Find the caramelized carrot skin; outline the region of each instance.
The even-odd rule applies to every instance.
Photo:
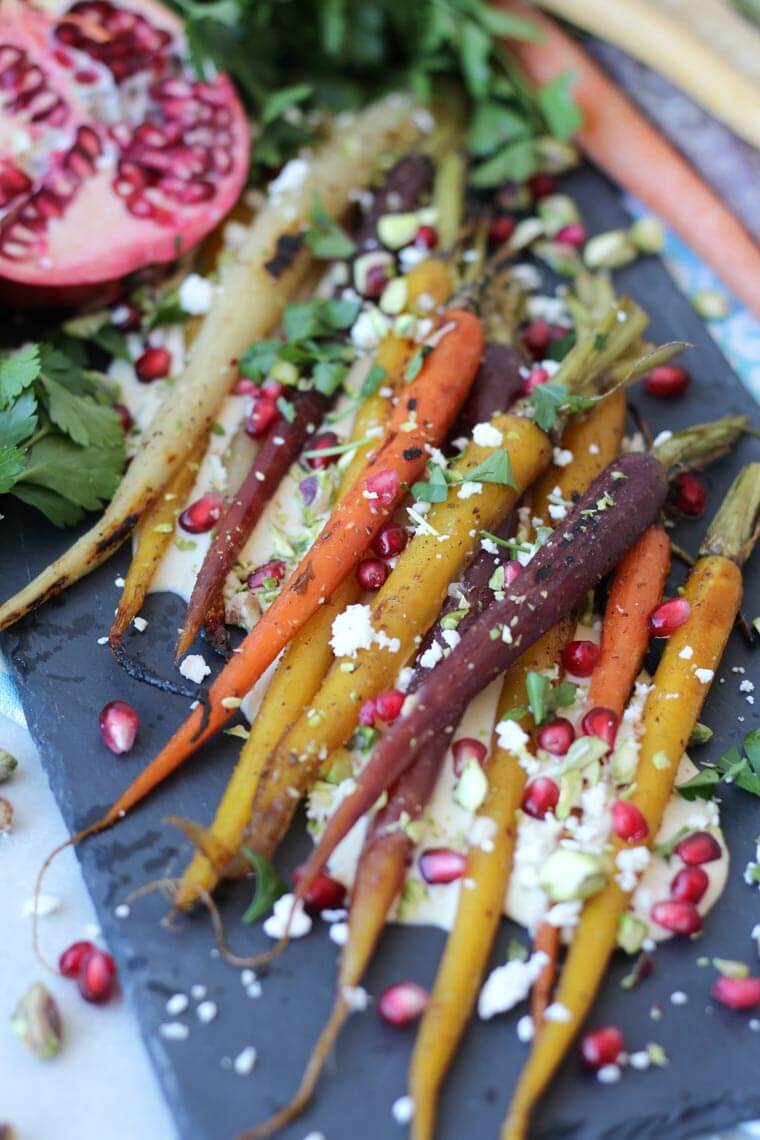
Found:
[[[696,670],[717,670],[739,609],[742,593],[742,574],[734,563],[718,555],[699,559],[687,580],[684,596],[692,608],[689,620],[669,638],[654,678],[654,687],[644,708],[640,755],[632,801],[643,813],[649,823],[649,843],[657,836],[672,789],[680,759],[703,706],[711,682],[700,680]],[[604,889],[585,906],[562,971],[555,998],[572,1013],[568,1022],[545,1022],[520,1077],[501,1134],[501,1140],[526,1140],[532,1111],[551,1080],[591,1008],[616,943],[619,918],[629,906],[630,895],[612,878]],[[694,652],[687,660],[679,655],[688,645]],[[621,845],[613,847],[613,860]]]

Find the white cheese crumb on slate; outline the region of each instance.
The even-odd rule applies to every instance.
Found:
[[[401,1125],[406,1125],[412,1120],[414,1113],[414,1102],[412,1097],[406,1095],[397,1099],[392,1106],[392,1114],[396,1122]]]
[[[199,1004],[196,1010],[197,1017],[203,1024],[207,1024],[213,1021],[216,1017],[218,1012],[216,1003],[207,999]]]
[[[494,969],[488,977],[481,990],[478,1002],[478,1012],[481,1019],[487,1020],[498,1014],[509,1010],[527,997],[533,984],[548,960],[548,955],[538,950],[526,963],[516,959]]]
[[[291,893],[286,893],[275,902],[273,913],[263,924],[264,932],[271,938],[279,940],[288,933],[291,939],[303,937],[311,931],[312,925],[312,919],[304,910],[302,902],[298,902],[288,927],[295,896]]]
[[[189,998],[183,993],[176,993],[167,1000],[165,1008],[168,1015],[174,1018],[185,1012],[189,1006]]]
[[[179,671],[183,677],[199,685],[207,675],[211,673],[211,669],[206,662],[204,657],[200,654],[191,654],[184,658],[179,667]]]
[[[190,1031],[187,1026],[179,1022],[162,1023],[159,1028],[159,1032],[162,1037],[167,1040],[182,1041],[188,1039]]]
[[[240,1076],[248,1075],[252,1072],[255,1066],[257,1058],[257,1052],[254,1046],[247,1046],[238,1054],[233,1063],[234,1071]]]

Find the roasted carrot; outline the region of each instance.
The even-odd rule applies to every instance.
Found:
[[[542,39],[534,43],[523,41],[509,43],[532,79],[543,84],[568,71],[575,76],[574,95],[583,113],[583,124],[575,137],[590,159],[614,181],[662,217],[718,275],[756,316],[760,316],[760,250],[750,235],[722,201],[575,41],[562,31],[554,21],[517,0],[501,4],[508,10],[529,15],[542,28]]]
[[[760,463],[742,469],[708,531],[699,558],[690,573],[682,595],[691,608],[688,620],[670,636],[654,678],[654,685],[644,708],[639,760],[630,801],[643,812],[648,824],[648,837],[638,845],[650,845],[657,836],[672,789],[679,762],[701,710],[732,629],[742,598],[741,565],[749,556],[758,535],[757,519],[760,508]],[[500,1140],[525,1140],[534,1108],[552,1078],[591,1007],[616,942],[619,919],[629,905],[632,891],[625,891],[614,878],[584,906],[561,976],[555,999],[571,1014],[566,1022],[546,1022],[534,1043],[513,1095]],[[613,860],[624,845],[616,841],[612,854]]]
[[[419,691],[412,712],[398,718],[381,739],[371,760],[359,776],[355,792],[340,803],[309,860],[297,889],[301,899],[349,828],[371,807],[381,793],[399,778],[421,750],[439,731],[450,729],[468,702],[574,607],[599,582],[656,516],[666,494],[666,476],[662,465],[649,455],[629,454],[612,463],[581,498],[567,518],[513,582],[504,599],[495,601],[465,634],[455,650],[434,669],[428,682]]]
[[[360,588],[355,576],[349,575],[332,593],[328,603],[317,611],[286,648],[265,695],[210,829],[213,841],[226,851],[230,863],[238,852],[262,771],[276,742],[293,723],[313,697],[334,658],[329,641],[334,617],[359,597]],[[409,303],[413,310],[424,294],[437,305],[445,303],[451,291],[451,272],[442,260],[428,260],[413,268],[406,276]],[[198,898],[199,890],[212,892],[221,871],[198,849],[182,879],[175,902],[179,909],[188,907]],[[400,388],[412,349],[409,341],[389,336],[380,345],[375,360],[387,373],[388,379],[382,390]],[[376,428],[383,428],[392,413],[391,399],[377,391],[363,401],[355,417],[352,440],[365,440]],[[373,444],[366,442],[357,449],[342,476],[338,496],[340,500],[350,491],[361,472]]]
[[[392,513],[407,486],[421,473],[427,458],[426,446],[437,446],[443,441],[475,376],[482,352],[482,333],[479,319],[465,310],[447,311],[436,343],[399,401],[380,444],[349,494],[337,506],[311,550],[295,570],[270,608],[266,611],[208,691],[208,705],[196,708],[157,756],[116,801],[105,815],[83,833],[89,835],[112,825],[181,765],[200,745],[226,723],[235,712],[234,700],[242,699],[277,656],[354,567],[376,532]]]
[[[498,747],[488,763],[488,792],[476,818],[493,821],[489,831],[493,846],[487,850],[474,844],[469,848],[464,876],[473,886],[459,893],[455,923],[447,939],[428,1006],[419,1029],[410,1065],[409,1085],[415,1108],[412,1126],[412,1140],[430,1140],[434,1134],[437,1099],[442,1081],[469,1019],[502,913],[517,833],[515,820],[524,785],[524,773],[515,756]],[[498,718],[523,701],[527,671],[548,669],[555,662],[572,629],[572,620],[565,618],[545,634],[505,673],[498,705]]]

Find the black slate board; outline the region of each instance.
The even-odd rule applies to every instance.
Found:
[[[167,904],[156,894],[134,903],[130,917],[120,921],[112,913],[128,892],[150,880],[180,871],[189,851],[184,839],[161,822],[168,813],[209,820],[236,752],[232,741],[223,738],[194,758],[174,779],[116,829],[83,845],[78,852],[106,937],[118,960],[122,988],[135,1013],[183,1139],[228,1140],[275,1108],[290,1094],[332,999],[336,951],[324,927],[292,946],[264,982],[261,998],[247,998],[236,970],[217,957],[206,918],[185,921],[177,933],[160,926]],[[683,1140],[760,1115],[757,1072],[760,1038],[748,1028],[747,1018],[708,1004],[712,970],[695,966],[697,955],[753,959],[752,927],[760,918],[758,895],[742,882],[742,868],[753,857],[759,807],[753,797],[727,789],[724,798],[724,822],[734,861],[729,884],[698,945],[670,944],[657,951],[655,975],[630,995],[618,985],[630,962],[616,960],[594,1011],[594,1023],[620,1023],[633,1050],[656,1040],[671,1057],[667,1069],[626,1073],[620,1084],[601,1087],[570,1057],[537,1114],[534,1136],[581,1140]],[[96,639],[107,630],[118,593],[113,580],[128,564],[123,550],[109,564],[4,636],[30,725],[67,824],[73,831],[97,816],[185,716],[188,701],[149,690],[124,675]],[[391,1104],[405,1092],[405,1072],[413,1035],[388,1029],[372,1011],[351,1017],[312,1109],[282,1135],[299,1140],[317,1128],[330,1140],[378,1140],[404,1134],[391,1117]],[[652,314],[652,338],[687,338],[696,346],[687,359],[695,380],[687,398],[667,406],[636,392],[636,401],[655,430],[704,420],[726,411],[753,412],[754,404],[658,261],[649,258],[617,274],[620,291],[630,291]],[[526,1048],[517,1041],[513,1014],[471,1028],[444,1092],[439,1133],[442,1140],[495,1137]],[[391,927],[365,982],[371,995],[401,977],[431,984],[444,937],[437,930]],[[70,540],[11,504],[5,526],[14,535],[0,553],[0,581],[3,597],[23,583]],[[735,664],[752,671],[749,650],[735,633],[703,717],[716,731],[709,753],[714,756],[758,722],[758,714],[739,695]],[[168,648],[183,611],[176,597],[152,595],[144,609],[150,628],[131,644],[146,662],[171,676]],[[169,1043],[158,1035],[167,996],[202,982],[219,1008],[218,1020],[204,1027],[189,1012],[190,1040]],[[143,720],[137,746],[126,759],[112,758],[99,741],[96,716],[105,701],[119,697],[134,702]],[[594,232],[626,223],[617,195],[601,177],[587,170],[567,180]],[[221,896],[229,938],[240,952],[257,952],[268,942],[260,931],[244,928],[238,918],[251,891],[240,883]],[[756,442],[744,441],[733,458],[708,473],[711,513],[740,464],[758,455]],[[257,1047],[260,1059],[252,1076],[240,1077],[221,1064],[250,1043]],[[303,857],[307,842],[301,833],[285,844],[280,869],[288,872]],[[746,575],[751,616],[757,611],[760,558]],[[694,549],[704,523],[679,528],[677,540]],[[520,932],[505,922],[492,961],[502,960],[508,936]],[[688,992],[689,1004],[674,1008],[668,997],[675,988]],[[652,1002],[660,1002],[665,1013],[659,1022],[649,1018]]]

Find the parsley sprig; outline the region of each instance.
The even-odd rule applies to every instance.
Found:
[[[487,483],[508,486],[516,490],[508,452],[504,449],[497,449],[482,462],[464,474],[444,468],[441,464],[432,460],[427,463],[428,480],[414,483],[412,487],[412,494],[416,500],[431,503],[446,501],[450,486],[458,486],[464,483]]]
[[[0,356],[0,495],[9,493],[39,510],[58,527],[78,523],[85,511],[98,509],[111,498],[120,480],[124,461],[124,432],[97,374],[89,371],[75,345],[70,354],[48,344],[27,344],[13,353]]]
[[[730,782],[752,794],[760,796],[760,728],[751,731],[745,736],[741,751],[737,745],[730,746],[717,760],[714,766],[705,766],[691,779],[676,787],[681,797],[689,801],[701,800],[712,800],[717,790],[717,786],[722,782]]]

